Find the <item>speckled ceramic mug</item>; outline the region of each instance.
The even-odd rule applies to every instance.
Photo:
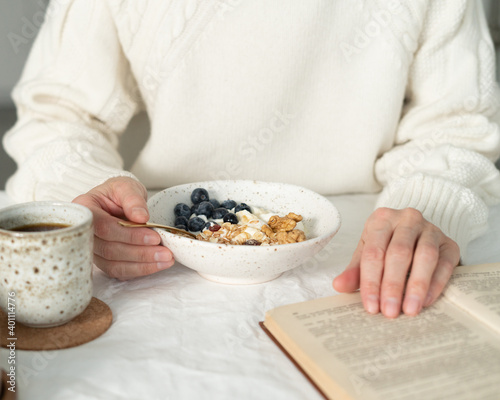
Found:
[[[11,206],[0,210],[0,306],[6,313],[9,306],[15,305],[15,320],[31,327],[51,327],[61,325],[71,320],[78,315],[87,307],[92,297],[93,222],[91,211],[83,206],[71,203],[31,202]],[[41,225],[52,225],[53,230],[35,231]]]

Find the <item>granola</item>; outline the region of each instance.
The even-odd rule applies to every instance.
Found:
[[[277,214],[270,217],[267,224],[263,223],[257,216],[252,214],[247,211],[242,211],[237,214],[239,221],[238,225],[225,222],[220,225],[215,225],[209,229],[206,229],[197,235],[198,240],[227,244],[240,245],[272,245],[296,243],[306,240],[305,233],[300,229],[296,229],[297,222],[302,220],[302,216],[292,213],[280,218]]]

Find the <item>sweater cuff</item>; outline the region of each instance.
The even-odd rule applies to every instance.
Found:
[[[459,245],[462,257],[464,257],[467,245],[470,241],[484,233],[487,228],[488,208],[478,195],[471,190],[465,187],[438,177],[417,174],[406,178],[401,178],[390,183],[382,192],[375,207],[387,207],[395,209],[414,208],[422,212],[424,218],[438,227]]]

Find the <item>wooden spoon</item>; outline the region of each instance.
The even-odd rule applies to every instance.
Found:
[[[171,233],[192,238],[196,238],[196,235],[190,232],[177,228],[169,226],[153,223],[148,223],[150,222],[140,224],[126,221],[118,221],[119,224],[125,227],[138,228],[138,227],[157,228],[165,229]]]

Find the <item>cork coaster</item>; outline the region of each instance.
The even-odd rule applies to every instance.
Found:
[[[0,395],[0,400],[14,400],[17,398],[16,393],[9,390],[7,389],[11,386],[8,383],[8,377],[6,372],[2,369],[0,369],[1,373]]]
[[[69,322],[60,326],[49,328],[32,328],[16,322],[15,329],[15,348],[19,350],[53,350],[71,348],[92,341],[107,331],[112,322],[112,312],[108,305],[97,298],[93,297],[90,303],[82,313]],[[7,332],[6,328],[8,322],[7,315],[0,309],[0,327],[2,327],[2,332]],[[6,348],[7,344],[13,342],[10,337],[2,336],[0,339],[0,346]]]

